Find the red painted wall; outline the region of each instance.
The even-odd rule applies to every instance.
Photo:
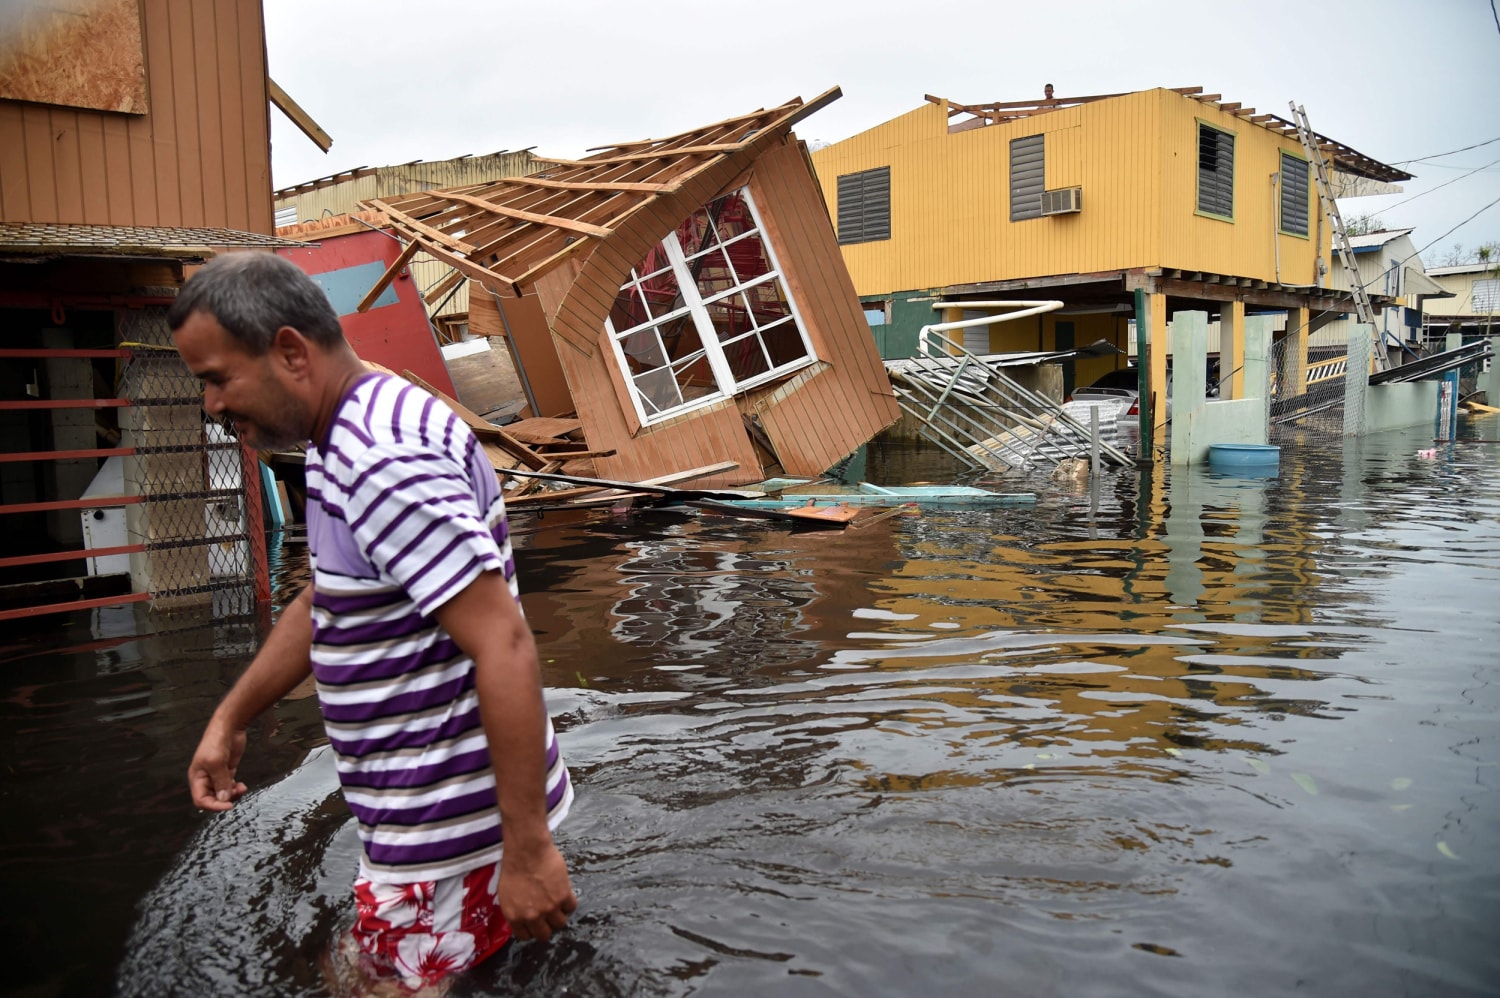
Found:
[[[276,250],[323,284],[339,316],[346,337],[361,358],[381,365],[399,374],[407,369],[451,397],[457,395],[409,268],[404,268],[367,312],[359,313],[355,307],[401,250],[401,244],[383,232],[369,231],[323,239],[318,245],[304,249],[280,249]]]

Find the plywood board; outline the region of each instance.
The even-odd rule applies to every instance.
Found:
[[[140,12],[136,0],[12,0],[0,7],[0,98],[142,115],[148,111]]]

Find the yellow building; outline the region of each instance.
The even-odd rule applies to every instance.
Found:
[[[1066,308],[1026,320],[970,330],[964,346],[974,352],[1069,349],[1105,339],[1124,351],[1139,289],[1145,294],[1144,322],[1151,342],[1165,345],[1164,324],[1174,311],[1192,309],[1220,314],[1225,360],[1236,355],[1245,312],[1287,311],[1287,329],[1305,341],[1310,311],[1352,311],[1349,294],[1328,289],[1331,231],[1323,219],[1307,157],[1291,122],[1189,88],[972,106],[932,97],[923,106],[812,154],[848,266],[886,357],[909,355],[918,329],[929,322],[968,317],[959,309],[935,316],[934,300],[1061,299]],[[1411,176],[1320,136],[1338,182],[1354,178],[1367,189],[1383,190]],[[1078,358],[1064,367],[1065,391],[1125,364],[1125,354]],[[1165,381],[1165,352],[1151,350],[1154,386]],[[1237,394],[1226,362],[1225,396]]]
[[[1492,335],[1500,332],[1500,261],[1487,260],[1474,263],[1433,268],[1426,272],[1448,295],[1445,301],[1433,303],[1425,317],[1428,339],[1439,339],[1451,332],[1462,332],[1469,335]]]

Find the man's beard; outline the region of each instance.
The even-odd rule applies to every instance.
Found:
[[[226,413],[225,418],[232,425],[243,443],[262,451],[276,451],[289,449],[305,444],[313,431],[306,410],[299,400],[285,391],[277,390],[265,407],[269,415],[262,419]]]
[[[259,421],[243,420],[248,424],[248,431],[231,415],[226,415],[225,420],[242,442],[256,450],[265,451],[279,451],[293,448],[305,444],[309,436],[293,426],[290,421],[278,419],[276,423],[269,425]]]

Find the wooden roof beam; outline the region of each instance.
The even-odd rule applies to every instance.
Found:
[[[430,241],[447,249],[467,256],[475,252],[475,247],[428,225],[378,199],[370,199],[366,204],[386,213],[392,222],[398,223],[412,233],[424,236]],[[423,246],[426,251],[436,256],[433,246]]]
[[[504,178],[502,182],[512,184],[547,187],[557,189],[602,192],[654,193],[670,193],[678,189],[679,185],[659,183],[616,182],[602,181],[571,182],[536,178],[528,176]]]
[[[268,99],[325,153],[330,149],[333,140],[310,115],[297,104],[274,80],[266,76]]]
[[[362,313],[368,311],[374,302],[387,287],[395,277],[408,263],[420,247],[418,240],[412,239],[406,245],[373,286],[360,301],[357,306],[356,311]]]
[[[738,123],[750,121],[763,115],[781,110],[795,103],[800,104],[800,99],[769,111],[763,108],[704,126],[659,139],[648,139],[632,142],[588,148],[589,152],[633,147],[653,143],[668,143],[699,135],[717,128],[733,126]]]

